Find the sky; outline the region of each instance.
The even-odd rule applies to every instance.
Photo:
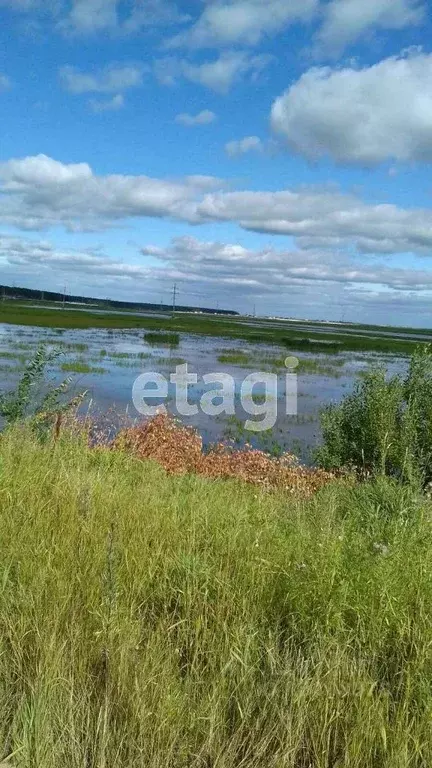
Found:
[[[425,0],[0,0],[0,283],[131,301],[169,302],[176,282],[178,302],[264,315],[432,327],[432,8]]]

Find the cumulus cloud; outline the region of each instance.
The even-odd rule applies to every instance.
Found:
[[[126,65],[122,66],[110,65],[104,69],[91,73],[85,73],[72,66],[65,66],[60,69],[59,75],[62,86],[68,91],[75,94],[81,94],[93,92],[104,93],[117,93],[127,89],[142,85],[143,73],[142,67],[135,65]]]
[[[378,29],[391,29],[395,30],[421,23],[425,13],[425,6],[423,0],[332,0],[323,7],[324,19],[322,26],[317,36],[318,49],[330,52],[334,55],[340,54],[343,49],[366,33]]]
[[[352,255],[317,250],[279,249],[270,247],[254,250],[235,243],[204,241],[190,236],[175,238],[167,248],[146,246],[141,250],[145,256],[150,255],[162,265],[154,267],[154,275],[161,281],[164,276],[176,281],[187,290],[196,290],[210,302],[215,295],[226,305],[251,311],[251,303],[256,301],[264,312],[337,319],[348,310],[351,318],[364,319],[364,311],[387,323],[390,314],[404,315],[417,324],[430,314],[430,302],[432,298],[432,272],[425,269],[392,268],[375,260],[362,263]]]
[[[178,23],[188,20],[188,15],[180,14],[175,3],[168,0],[135,0],[131,3],[124,0],[73,0],[71,10],[59,26],[64,30],[76,34],[87,34],[105,30],[126,33],[133,33],[145,28]]]
[[[47,290],[58,290],[60,285],[67,284],[67,291],[83,295],[121,297],[130,300],[142,300],[144,295],[148,294],[148,299],[153,300],[155,287],[152,271],[146,264],[132,264],[108,257],[103,251],[98,250],[57,247],[50,242],[12,236],[0,233],[0,263],[4,280]]]
[[[327,67],[311,69],[274,102],[271,112],[271,123],[274,131],[284,139],[292,149],[311,159],[329,156],[341,163],[375,165],[387,160],[432,162],[432,54],[415,53],[404,57],[390,57],[373,66],[360,69],[351,68],[333,69]]]
[[[190,127],[204,125],[208,125],[216,120],[216,114],[209,110],[204,110],[195,115],[192,115],[188,113],[181,113],[176,116],[175,122],[182,125]]]
[[[14,11],[31,14],[40,19],[54,20],[54,28],[68,35],[89,35],[103,31],[118,35],[123,35],[136,33],[143,29],[180,24],[191,20],[188,14],[180,13],[174,0],[0,0],[0,6],[8,7]]]
[[[226,153],[230,156],[233,157],[251,152],[263,152],[263,145],[261,139],[256,136],[249,136],[239,140],[234,140],[226,143],[225,148]]]
[[[339,249],[355,248],[364,253],[396,253],[413,252],[429,256],[432,246],[432,209],[406,209],[390,204],[367,204],[353,194],[348,194],[328,189],[311,189],[297,191],[287,190],[275,192],[245,191],[208,193],[197,206],[196,215],[201,221],[231,221],[250,231],[294,237],[301,248]]]
[[[107,100],[90,100],[89,104],[92,111],[96,113],[100,113],[110,111],[116,111],[120,110],[124,107],[125,103],[124,98],[122,94],[118,94]]]
[[[389,254],[410,252],[426,256],[432,252],[432,209],[405,208],[390,204],[368,204],[354,194],[347,194],[331,188],[303,188],[299,190],[265,191],[227,191],[223,181],[214,177],[195,175],[176,180],[155,178],[142,175],[97,175],[87,163],[64,164],[44,155],[9,160],[0,165],[0,221],[30,230],[44,229],[61,224],[70,230],[100,230],[138,218],[169,218],[197,225],[212,222],[233,222],[245,230],[293,237],[299,250],[306,251],[358,252],[362,254]]]
[[[155,76],[162,85],[174,85],[180,76],[190,81],[208,88],[222,94],[228,92],[235,83],[245,79],[255,81],[272,60],[271,56],[265,55],[251,56],[243,51],[231,51],[223,53],[215,59],[197,64],[184,59],[178,59],[174,57],[165,57],[156,61],[154,65]]]
[[[279,32],[294,22],[307,21],[311,18],[318,7],[318,0],[265,0],[230,0],[216,0],[216,2],[207,3],[199,19],[188,29],[172,38],[167,45],[172,48],[184,46],[194,48],[199,48],[238,45],[255,45],[265,36]]]
[[[333,317],[348,308],[352,317],[366,312],[387,321],[390,312],[404,315],[418,322],[429,313],[432,294],[432,272],[421,269],[390,268],[385,264],[361,264],[355,259],[317,251],[304,252],[297,249],[264,248],[256,250],[234,243],[202,241],[192,237],[175,238],[168,247],[146,245],[141,250],[141,261],[133,264],[107,256],[102,250],[56,247],[51,242],[0,234],[0,263],[4,279],[47,289],[58,289],[58,283],[67,284],[69,292],[134,300],[153,299],[177,281],[183,302],[213,305],[215,294],[225,307],[251,310],[251,301],[258,301],[265,311],[304,315]]]
[[[0,165],[0,196],[1,202],[0,219],[4,222],[26,229],[43,229],[60,223],[71,230],[89,230],[102,229],[122,220],[139,217],[175,218],[179,220],[196,221],[196,204],[208,190],[221,185],[220,181],[212,177],[194,176],[178,180],[167,180],[141,176],[114,175],[97,177],[87,163],[64,164],[44,155],[38,156],[12,160]]]
[[[117,0],[74,0],[72,6],[70,13],[65,22],[64,27],[74,31],[84,33],[97,31],[108,28],[114,28],[117,24],[118,20],[117,13]]]

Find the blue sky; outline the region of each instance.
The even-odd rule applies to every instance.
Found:
[[[177,281],[180,303],[223,307],[263,314],[431,326],[432,255],[432,89],[431,12],[424,0],[172,0],[0,0],[0,103],[2,107],[0,154],[0,264],[3,283],[137,301],[167,301]]]

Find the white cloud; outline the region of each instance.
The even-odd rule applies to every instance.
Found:
[[[108,111],[116,111],[120,110],[124,107],[125,103],[124,98],[122,94],[118,94],[107,100],[90,100],[89,104],[91,109],[96,113],[100,113]]]
[[[154,65],[155,76],[162,85],[174,85],[179,77],[181,77],[220,93],[226,93],[237,82],[247,79],[255,81],[272,60],[271,56],[265,55],[251,56],[242,51],[224,52],[214,60],[204,62],[196,64],[186,60],[169,57],[157,60]]]
[[[68,32],[76,34],[89,34],[104,30],[126,34],[139,32],[142,28],[151,28],[156,26],[177,24],[188,20],[189,16],[179,12],[175,3],[168,0],[119,0],[73,0],[70,12],[60,23],[60,28]]]
[[[225,148],[226,153],[232,157],[233,157],[251,152],[263,152],[263,145],[261,139],[256,136],[249,136],[239,140],[234,140],[226,143]]]
[[[169,218],[198,225],[210,222],[233,222],[245,230],[287,236],[295,239],[296,247],[302,251],[373,254],[413,253],[428,257],[432,251],[432,209],[404,208],[389,204],[368,204],[355,195],[325,188],[275,191],[226,191],[222,179],[205,176],[191,176],[176,180],[155,178],[142,175],[96,175],[87,163],[65,164],[44,155],[14,159],[0,165],[0,222],[29,230],[41,230],[60,225],[72,230],[102,230],[138,218]]]
[[[87,35],[103,31],[118,35],[123,34],[133,34],[145,29],[163,26],[180,24],[190,20],[189,14],[180,13],[175,2],[171,0],[0,0],[0,7],[4,6],[18,12],[32,14],[40,19],[54,20],[56,29],[67,34],[80,35]]]
[[[10,79],[7,75],[0,73],[0,91],[10,89],[12,84]]]
[[[184,32],[177,35],[168,42],[167,46],[172,48],[185,46],[194,48],[213,47],[242,44],[247,45],[256,45],[264,36],[279,32],[294,22],[307,21],[312,17],[318,6],[318,0],[218,0],[207,3],[196,23]]]
[[[40,241],[0,234],[0,262],[4,281],[15,282],[19,285],[29,285],[47,290],[58,290],[66,284],[68,292],[82,295],[99,296],[122,297],[129,300],[143,300],[143,296],[147,294],[148,300],[154,298],[155,285],[152,270],[144,264],[132,264],[111,258],[100,250],[82,249],[58,247],[47,241]]]
[[[267,313],[306,317],[320,317],[338,319],[344,314],[350,319],[364,320],[365,316],[387,323],[391,319],[400,321],[401,316],[408,318],[410,324],[425,324],[430,315],[430,303],[432,299],[432,270],[392,268],[377,261],[362,263],[358,258],[333,252],[267,248],[256,250],[244,247],[237,243],[207,242],[191,237],[174,238],[167,248],[148,246],[143,248],[143,255],[149,254],[162,265],[154,267],[153,276],[160,282],[176,281],[189,295],[195,293],[208,298],[203,300],[213,306],[216,295],[222,306],[251,311],[253,303],[257,302],[259,310]]]
[[[351,259],[333,254],[269,248],[253,250],[234,243],[203,241],[190,237],[175,238],[168,247],[145,246],[142,250],[143,262],[133,264],[107,256],[101,249],[57,247],[50,242],[0,234],[0,263],[5,281],[55,290],[66,284],[68,292],[133,300],[159,300],[160,293],[171,289],[173,280],[178,282],[182,302],[214,306],[216,295],[222,306],[251,311],[251,303],[257,301],[261,311],[313,317],[321,316],[338,319],[347,310],[350,318],[364,319],[364,314],[389,322],[389,312],[400,319],[401,315],[410,318],[410,323],[421,324],[430,316],[430,304],[432,296],[432,272],[421,269],[390,268],[386,265],[363,265]],[[152,255],[152,263],[145,261],[148,255]]]
[[[111,65],[102,70],[91,73],[82,72],[76,68],[71,66],[65,66],[60,69],[59,74],[60,80],[64,88],[70,92],[76,94],[81,94],[93,92],[106,93],[116,93],[131,88],[141,86],[143,77],[143,71],[142,67],[135,65]]]
[[[222,53],[216,60],[199,64],[192,64],[186,61],[182,61],[181,68],[183,76],[192,82],[202,85],[220,93],[227,93],[235,83],[247,78],[255,80],[271,61],[271,57],[266,55],[250,56],[244,52],[231,51]]]
[[[365,33],[379,29],[401,29],[408,26],[420,23],[424,16],[425,8],[423,0],[332,0],[323,6],[324,18],[322,26],[317,36],[318,47],[335,55],[339,54],[345,47],[354,42]]]
[[[176,116],[175,122],[189,127],[201,125],[208,125],[216,120],[216,114],[209,110],[204,110],[195,115],[192,115],[188,113],[181,113]]]
[[[276,192],[245,191],[208,193],[197,206],[196,213],[198,220],[205,221],[234,222],[244,229],[263,233],[285,235],[296,238],[298,246],[305,249],[331,249],[340,251],[354,248],[363,253],[398,253],[413,252],[429,256],[432,249],[432,210],[416,208],[406,209],[390,204],[367,204],[354,195],[327,189],[311,189],[297,191],[287,190]]]
[[[364,69],[345,68],[341,69],[312,68],[274,102],[271,113],[272,127],[294,150],[312,159],[328,155],[338,162],[368,165],[374,165],[386,160],[432,162],[432,54],[415,53],[404,57],[392,57]]]
[[[186,221],[196,221],[196,203],[211,189],[222,186],[220,180],[203,176],[192,176],[177,180],[165,180],[140,175],[134,176],[120,175],[96,176],[87,163],[64,164],[44,155],[14,159],[0,165],[0,221],[26,229],[42,229],[60,224],[72,230],[90,230],[103,229],[123,220],[139,217],[173,218]]]
[[[73,0],[71,11],[64,24],[64,28],[76,32],[85,33],[98,31],[109,28],[115,28],[118,22],[117,11],[117,0]]]

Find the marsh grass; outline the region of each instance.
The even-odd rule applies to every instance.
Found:
[[[161,334],[179,336],[180,333],[190,333],[218,337],[244,339],[250,342],[282,344],[294,350],[332,354],[342,351],[372,351],[405,355],[412,354],[418,343],[408,338],[382,337],[363,334],[361,327],[350,326],[351,333],[344,333],[342,328],[335,328],[327,324],[312,324],[311,329],[306,335],[299,335],[299,331],[291,330],[286,322],[276,323],[274,327],[268,327],[259,320],[246,324],[242,318],[199,316],[186,313],[167,318],[143,317],[134,314],[122,315],[95,313],[84,311],[60,310],[51,306],[34,308],[22,303],[18,306],[13,302],[1,302],[1,322],[14,324],[55,328],[56,333],[67,328],[106,328],[108,335],[113,335],[116,329],[145,329],[149,333],[155,335],[155,344]]]
[[[268,351],[263,352],[257,347],[246,352],[239,350],[222,350],[217,359],[221,364],[237,365],[241,367],[254,367],[277,373],[287,369],[286,360],[288,356],[288,352],[281,353],[280,349],[278,354]],[[317,358],[297,358],[298,364],[295,369],[295,373],[300,374],[313,374],[337,378],[341,375],[341,370],[345,363],[345,359],[339,359],[335,354],[331,359],[324,360]]]
[[[233,350],[234,351],[224,351],[218,355],[217,359],[219,363],[226,364],[244,366],[249,366],[253,361],[253,357],[252,353]]]
[[[23,364],[28,358],[28,356],[19,352],[15,352],[7,350],[0,350],[0,359],[11,360],[15,360]]]
[[[194,476],[168,476],[156,463],[139,461],[122,451],[90,450],[81,437],[62,433],[56,443],[39,444],[24,425],[5,432],[0,441],[0,741],[3,759],[10,755],[15,768],[121,768],[209,768],[330,768],[428,768],[432,764],[431,697],[432,542],[430,502],[383,478],[376,483],[350,487],[341,482],[328,486],[310,500],[260,490],[240,483],[208,480]]]
[[[176,332],[165,332],[161,331],[159,332],[149,332],[144,335],[144,341],[150,345],[155,346],[168,346],[175,347],[179,345],[180,341],[180,334]]]
[[[60,367],[63,372],[67,372],[83,374],[102,374],[106,373],[106,369],[102,367],[98,366],[93,366],[84,360],[76,360],[72,361],[67,361],[62,363]]]

